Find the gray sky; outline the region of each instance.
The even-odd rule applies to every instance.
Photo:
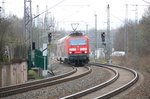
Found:
[[[135,18],[135,4],[139,5],[138,8],[138,18],[140,19],[144,11],[148,4],[144,2],[142,1],[144,0],[64,0],[62,3],[57,6],[56,6],[49,10],[50,13],[51,11],[51,15],[55,16],[56,20],[58,23],[60,28],[70,27],[71,28],[70,24],[73,22],[77,22],[80,23],[79,27],[84,28],[87,23],[89,27],[90,28],[94,27],[94,14],[97,14],[98,28],[99,29],[104,29],[106,28],[107,14],[106,10],[107,4],[110,4],[110,13],[111,28],[115,28],[115,27],[123,24],[123,21],[125,17],[125,12],[126,8],[125,4],[129,4],[128,9],[128,18],[134,20]],[[18,16],[18,17],[22,17],[24,13],[23,11],[24,7],[24,0],[4,0],[5,4],[6,14],[14,14]],[[63,0],[32,0],[32,10],[33,14],[36,14],[36,6],[39,5],[39,12],[41,12],[45,11],[47,4],[48,8],[50,8],[54,5]],[[1,3],[0,3],[1,6],[3,4]],[[1,0],[0,0],[1,2],[3,1]],[[150,0],[146,0],[148,1]]]

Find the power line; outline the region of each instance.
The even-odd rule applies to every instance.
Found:
[[[32,18],[34,19],[38,17],[46,12],[51,9],[57,6],[66,0],[61,0],[61,1],[57,3],[51,7],[44,11]]]
[[[114,15],[111,13],[110,12],[111,16],[112,16],[118,20],[124,23],[124,21],[118,17]]]
[[[149,2],[145,0],[143,0],[144,2],[150,4],[150,2]]]
[[[85,6],[90,7],[90,5],[60,5],[57,7],[77,7],[75,6],[84,7]]]
[[[104,1],[108,4],[109,4],[107,0]]]

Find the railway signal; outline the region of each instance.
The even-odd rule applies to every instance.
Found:
[[[35,50],[35,42],[32,42],[32,50]]]
[[[101,38],[103,43],[105,42],[105,32],[102,32],[101,34]]]
[[[48,33],[48,42],[51,43],[52,39],[52,33],[50,33],[52,32]]]

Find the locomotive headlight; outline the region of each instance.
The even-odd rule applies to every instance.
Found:
[[[69,51],[76,51],[76,48],[70,48]]]
[[[80,51],[86,51],[88,49],[86,48],[80,48]]]
[[[72,52],[69,52],[69,54],[72,54]]]
[[[83,52],[86,53],[87,53],[87,51]]]

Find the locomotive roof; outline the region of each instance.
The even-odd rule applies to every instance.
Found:
[[[83,33],[81,32],[74,32],[69,35],[70,36],[83,36]]]
[[[69,37],[68,35],[66,36],[65,36],[58,40],[58,43],[63,41],[65,39]]]
[[[58,40],[58,44],[59,43],[70,37],[74,37],[72,38],[77,37],[84,37],[86,36],[80,33],[79,34],[75,33],[76,34],[72,34],[65,36]]]

